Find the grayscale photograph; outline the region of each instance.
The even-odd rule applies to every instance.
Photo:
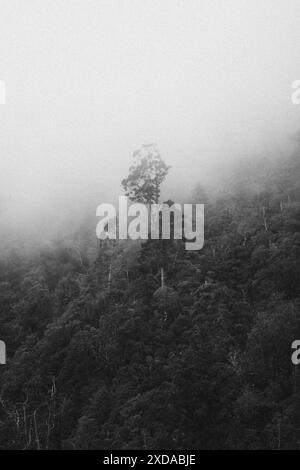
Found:
[[[83,469],[120,465],[127,469],[147,465],[195,466],[206,453],[238,454],[242,451],[300,451],[300,0],[0,0],[0,453],[28,455],[71,455],[78,455]]]

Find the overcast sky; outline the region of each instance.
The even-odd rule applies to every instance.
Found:
[[[300,77],[300,0],[43,0],[0,0],[0,78],[6,82],[6,105],[0,105],[0,208],[17,207],[27,214],[28,209],[34,214],[52,205],[60,208],[84,198],[90,193],[99,193],[99,200],[118,194],[120,179],[126,176],[132,152],[144,143],[157,142],[165,161],[173,167],[170,177],[170,186],[187,186],[213,167],[222,169],[230,159],[282,147],[288,136],[300,127],[300,107],[291,104],[291,83]]]

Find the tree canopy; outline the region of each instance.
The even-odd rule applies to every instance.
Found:
[[[122,185],[125,191],[125,194],[133,201],[140,202],[145,204],[158,203],[160,195],[160,187],[166,176],[171,166],[167,166],[161,157],[157,147],[154,143],[148,145],[144,145],[133,154],[134,162],[130,167],[130,171],[128,177],[122,181]]]
[[[0,260],[0,333],[7,346],[7,364],[0,369],[0,449],[299,449],[300,405],[299,370],[291,361],[291,343],[300,337],[300,175],[299,156],[295,155],[268,174],[254,191],[251,183],[243,182],[243,195],[238,188],[210,200],[205,209],[205,245],[201,251],[187,252],[180,240],[171,240],[164,251],[164,266],[168,289],[161,290],[161,244],[157,241],[105,241],[100,246],[84,232],[77,232],[76,237],[31,254],[12,252]],[[159,187],[168,170],[159,157],[141,158],[124,184],[133,200],[157,201],[156,179]],[[149,168],[154,168],[153,177],[141,183]]]

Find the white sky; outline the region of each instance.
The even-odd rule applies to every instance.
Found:
[[[300,126],[300,107],[291,104],[291,83],[300,77],[300,0],[32,0],[0,0],[0,79],[6,81],[6,105],[0,105],[0,197],[6,204],[13,204],[33,212],[52,204],[72,204],[92,192],[98,191],[100,197],[119,193],[119,180],[126,176],[132,152],[144,143],[156,142],[168,164],[173,165],[170,186],[188,186],[215,165],[220,172],[229,159],[282,145],[288,135]]]

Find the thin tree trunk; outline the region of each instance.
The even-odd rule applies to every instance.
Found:
[[[38,430],[36,418],[36,411],[35,409],[33,415],[34,423],[35,439],[36,440],[37,450],[40,450],[40,442],[38,432]]]
[[[165,268],[161,267],[161,287],[164,288],[164,269]]]

